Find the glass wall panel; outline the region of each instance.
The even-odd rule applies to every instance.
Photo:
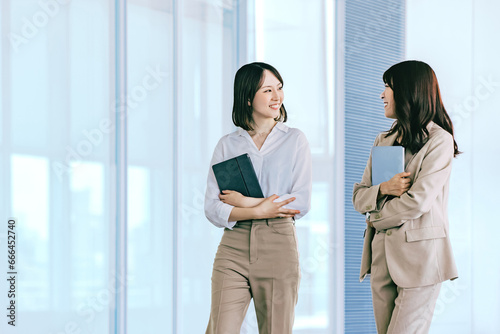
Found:
[[[127,321],[128,333],[153,333],[161,329],[165,333],[172,333],[173,312],[174,308],[172,296],[173,286],[173,257],[176,251],[173,247],[173,168],[174,164],[173,149],[175,131],[173,121],[173,98],[174,94],[173,77],[173,22],[172,1],[146,0],[128,0],[127,5],[127,96],[120,99],[127,105],[128,140],[127,144],[128,150],[128,233],[127,254],[128,258]]]
[[[110,47],[110,26],[113,11],[108,1],[88,0],[60,1],[8,0],[1,3],[2,50],[0,69],[2,76],[1,97],[2,103],[0,144],[2,185],[0,192],[2,207],[0,234],[0,245],[4,255],[7,217],[16,217],[17,257],[16,327],[8,326],[4,320],[0,324],[0,333],[108,333],[109,305],[114,292],[110,287],[109,260],[110,194],[110,150],[112,81],[110,75],[113,64]],[[0,282],[0,291],[7,291],[6,280]],[[7,295],[2,292],[1,305],[8,303]]]

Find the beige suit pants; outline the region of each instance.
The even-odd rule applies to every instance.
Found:
[[[433,315],[435,305],[440,291],[441,283],[428,286],[413,288],[402,288],[396,285],[392,280],[387,265],[385,249],[385,243],[386,233],[382,232],[377,232],[374,237],[372,243],[371,285],[373,306],[377,330],[378,334],[423,334],[428,333]]]
[[[300,274],[296,232],[293,218],[277,218],[239,222],[234,226],[233,230],[225,229],[214,262],[212,278],[212,301],[210,318],[206,334],[239,334],[250,300],[254,299],[255,310],[260,334],[291,334],[294,320],[294,309],[297,302]]]

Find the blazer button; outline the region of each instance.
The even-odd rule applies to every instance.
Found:
[[[381,214],[376,214],[375,217],[375,219],[380,219],[381,218]]]
[[[392,233],[392,231],[387,231],[386,234],[388,236],[390,236]]]
[[[370,205],[366,206],[365,209],[366,211],[371,210],[372,206]]]

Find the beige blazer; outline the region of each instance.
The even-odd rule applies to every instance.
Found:
[[[447,206],[450,174],[454,155],[454,143],[451,135],[432,121],[427,127],[429,135],[424,146],[407,160],[406,171],[411,173],[412,186],[404,195],[387,200],[387,196],[377,201],[379,185],[371,186],[371,155],[367,163],[361,182],[354,185],[353,194],[353,202],[355,210],[363,214],[370,212],[370,220],[374,227],[366,229],[363,249],[360,276],[360,282],[370,273],[371,261],[371,241],[376,230],[386,230],[385,246],[388,268],[392,279],[399,286],[405,288],[419,287],[434,284],[458,277],[449,237]],[[374,146],[392,146],[396,138],[396,133],[386,138],[387,131],[376,136]]]

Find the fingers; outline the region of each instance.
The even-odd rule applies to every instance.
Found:
[[[407,190],[411,187],[411,183],[407,182],[403,183],[401,183],[399,187],[402,190]]]
[[[219,194],[219,199],[223,202],[225,203],[229,198],[231,196],[228,194],[225,195]]]
[[[408,179],[404,179],[402,180],[406,180],[402,182],[401,187],[404,189],[409,189],[411,186],[411,181]]]
[[[266,198],[271,201],[271,202],[278,198],[279,198],[279,196],[275,194],[271,195],[270,197]]]
[[[395,181],[406,180],[412,180],[408,177],[412,174],[409,172],[403,172],[401,173],[395,174],[391,180],[389,181],[397,182]]]
[[[300,214],[300,211],[299,210],[289,209],[280,209],[280,212],[284,214],[290,214],[294,215],[296,214]]]
[[[296,198],[294,197],[275,203],[279,205],[279,207],[286,205],[296,200]],[[266,199],[270,200],[272,202],[281,196],[274,194]]]
[[[285,200],[276,204],[280,205],[278,206],[281,207],[288,204],[292,202],[297,198],[293,197],[292,198]]]
[[[411,180],[409,177],[405,177],[403,176],[411,173],[400,173],[395,175],[396,178],[393,183],[394,190],[399,193],[400,192],[402,193],[396,195],[399,196],[409,189],[410,189],[411,185]]]
[[[222,192],[225,194],[234,194],[232,193],[236,194],[240,194],[241,195],[239,192],[231,190],[223,190]]]

